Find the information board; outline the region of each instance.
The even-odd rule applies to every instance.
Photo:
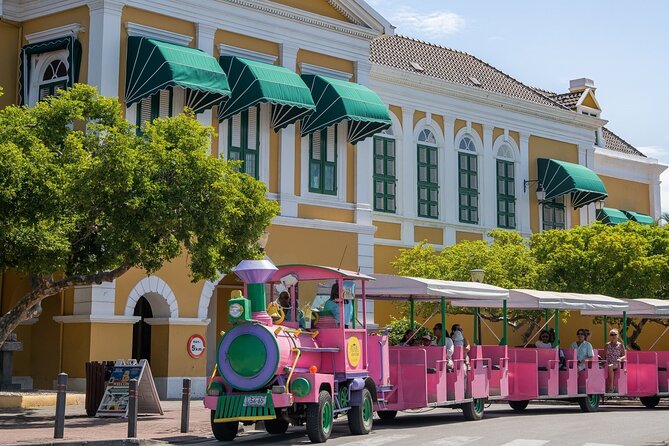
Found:
[[[118,359],[115,364],[101,402],[96,413],[96,417],[127,417],[129,406],[129,387],[131,379],[138,379],[137,394],[138,413],[158,413],[162,416],[163,412],[149,365],[144,358],[139,363],[135,360],[124,361]]]

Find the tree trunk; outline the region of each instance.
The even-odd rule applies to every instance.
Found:
[[[633,330],[632,334],[628,337],[627,342],[628,340],[628,346],[635,350],[641,350],[636,342],[637,339],[641,333],[644,326],[650,320],[644,318],[637,323],[632,320],[628,320],[628,326],[632,326]]]
[[[20,299],[9,312],[0,319],[0,348],[2,346],[11,333],[24,321],[30,318],[32,313],[31,309],[47,297],[56,294],[73,286],[89,285],[95,283],[110,282],[123,274],[129,269],[129,265],[124,265],[112,271],[101,272],[85,276],[71,276],[58,281],[48,280],[41,281],[38,285]]]

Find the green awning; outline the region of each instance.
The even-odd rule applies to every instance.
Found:
[[[260,103],[272,103],[270,126],[276,131],[289,125],[316,109],[310,90],[299,75],[287,68],[237,57],[229,56],[222,56],[218,61],[227,75],[230,83],[232,92],[230,98],[218,111],[219,122]]]
[[[596,211],[596,216],[597,220],[603,223],[611,225],[615,225],[624,223],[629,221],[628,217],[627,217],[623,211],[616,209],[606,207]]]
[[[568,194],[571,194],[571,203],[574,208],[578,208],[597,201],[602,200],[608,196],[606,189],[602,181],[593,171],[586,167],[581,165],[558,160],[538,158],[538,177],[541,185],[546,193],[545,199],[548,200]]]
[[[622,212],[631,220],[645,225],[651,225],[655,223],[654,219],[651,216],[644,214],[632,211],[623,210]]]
[[[226,75],[214,57],[201,50],[138,36],[129,36],[128,41],[128,47],[126,77],[126,104],[130,105],[169,87],[183,87],[186,91],[186,105],[191,108],[197,113],[205,110],[221,102],[230,95],[230,89]]]
[[[316,111],[302,120],[302,137],[345,120],[348,121],[348,142],[354,144],[391,126],[391,121],[387,106],[383,102],[378,95],[368,88],[359,84],[317,75],[301,75],[310,89],[316,105]]]

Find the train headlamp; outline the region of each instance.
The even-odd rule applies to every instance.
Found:
[[[229,310],[229,315],[233,318],[239,318],[243,313],[244,309],[242,305],[237,303],[230,305]]]

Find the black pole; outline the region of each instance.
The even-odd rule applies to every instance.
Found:
[[[129,390],[128,423],[128,438],[135,438],[137,435],[137,417],[138,413],[137,408],[137,379],[131,379],[129,383]]]
[[[189,433],[189,414],[190,400],[191,378],[184,378],[183,381],[182,400],[181,423],[181,433]]]
[[[56,409],[56,416],[54,432],[54,439],[62,439],[64,436],[64,420],[65,414],[66,394],[68,375],[65,373],[60,373],[57,378],[57,383],[56,390],[57,394]]]

